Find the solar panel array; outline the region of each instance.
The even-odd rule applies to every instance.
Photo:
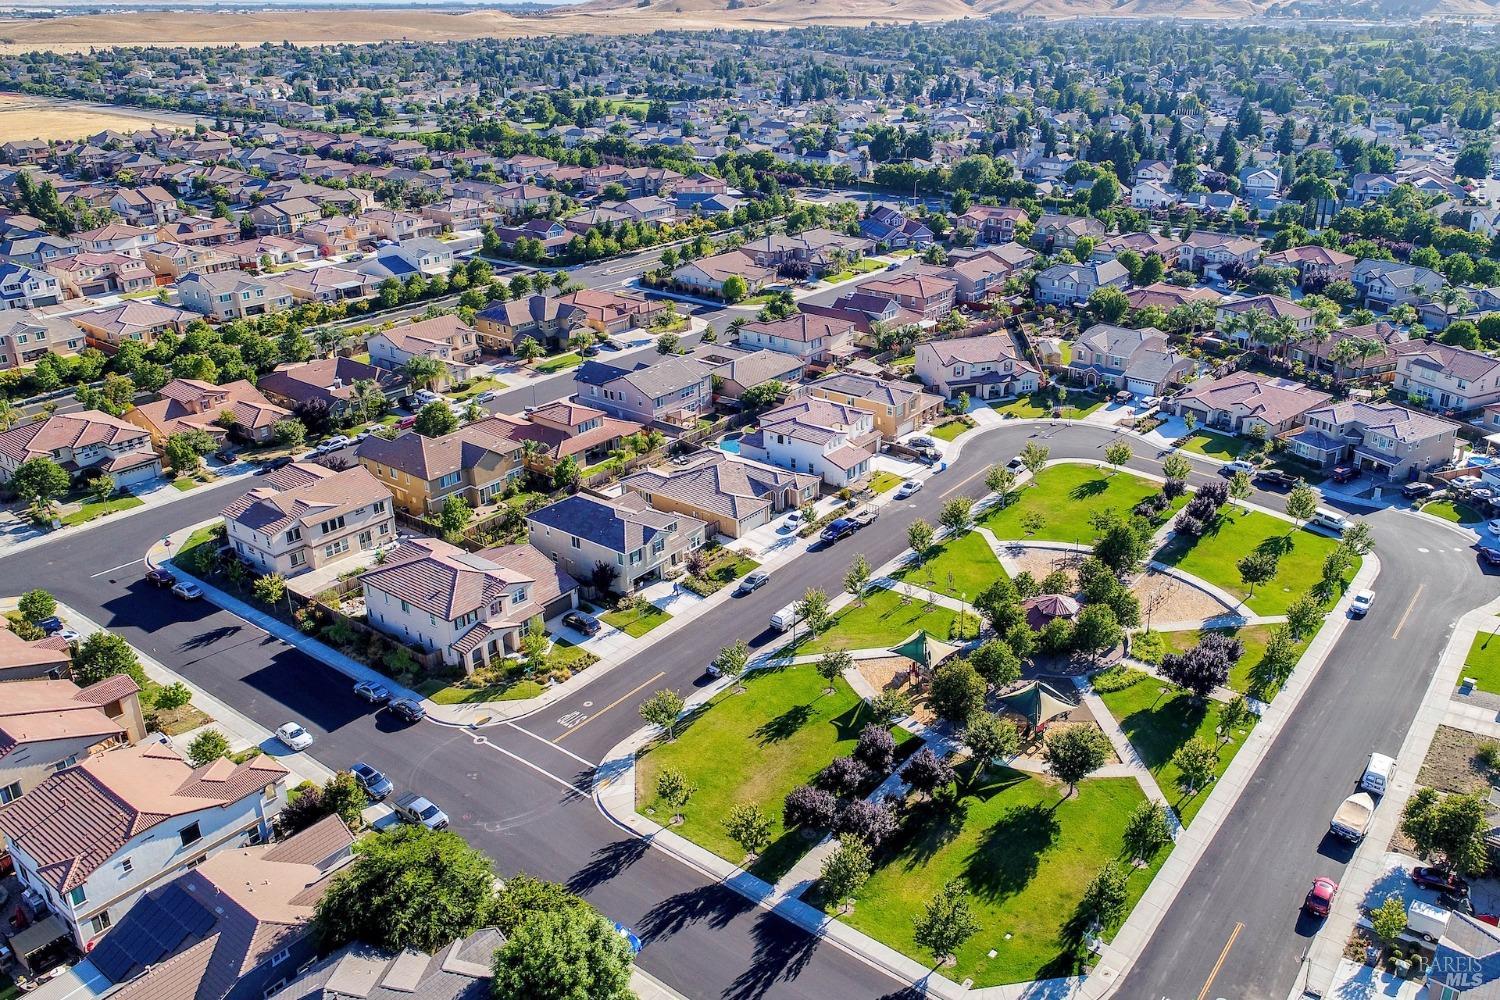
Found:
[[[112,982],[119,983],[146,967],[171,957],[185,945],[200,941],[215,925],[216,917],[178,884],[172,883],[158,893],[141,898],[122,922],[100,940],[88,957],[95,967]]]

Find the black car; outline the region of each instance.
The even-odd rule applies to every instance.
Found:
[[[599,353],[600,349],[598,345],[589,345],[580,352],[582,357],[589,358],[596,357]]]
[[[153,585],[160,588],[169,588],[173,586],[177,583],[177,578],[170,571],[160,568],[152,568],[146,575],[146,580]]]
[[[562,617],[563,624],[572,628],[585,635],[592,636],[597,634],[601,628],[600,622],[591,616],[577,611],[570,611]]]
[[[285,467],[291,464],[294,459],[290,456],[282,456],[277,458],[271,459],[263,463],[263,468],[267,471],[274,471]]]
[[[1263,486],[1288,489],[1296,486],[1299,481],[1297,477],[1283,471],[1274,469],[1267,469],[1259,472],[1253,477],[1255,482]]]
[[[1479,546],[1479,557],[1485,564],[1493,566],[1500,566],[1500,549],[1487,546]]]
[[[421,702],[414,699],[403,698],[391,702],[389,708],[396,716],[405,721],[415,723],[425,718],[426,711]]]
[[[1425,498],[1437,491],[1438,486],[1432,483],[1424,482],[1411,482],[1402,487],[1402,495],[1411,501]]]

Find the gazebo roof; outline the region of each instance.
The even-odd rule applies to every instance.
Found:
[[[959,651],[959,646],[935,638],[924,630],[918,630],[898,645],[891,648],[891,652],[912,660],[929,671]]]
[[[1057,716],[1072,710],[1076,705],[1050,687],[1038,681],[1033,681],[1009,694],[1001,696],[999,700],[1006,708],[1025,717],[1034,728]]]

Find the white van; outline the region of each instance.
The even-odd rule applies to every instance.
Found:
[[[796,602],[787,605],[773,614],[770,619],[770,627],[780,632],[786,632],[792,629],[799,619]]]
[[[1341,535],[1349,528],[1350,522],[1343,516],[1331,510],[1320,507],[1315,509],[1315,511],[1308,523],[1336,534]]]
[[[1392,757],[1379,753],[1372,753],[1362,776],[1359,787],[1364,790],[1379,795],[1385,794],[1394,769],[1395,762]]]

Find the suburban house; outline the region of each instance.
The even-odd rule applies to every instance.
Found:
[[[911,272],[891,278],[878,278],[858,285],[856,293],[890,300],[925,320],[936,320],[948,315],[953,309],[956,302],[957,284],[945,277],[919,272]]]
[[[314,915],[317,904],[337,873],[353,858],[353,836],[338,816],[329,816],[281,841],[222,851],[142,895],[117,924],[75,968],[40,988],[36,1000],[230,1000],[262,1000],[283,988],[316,959],[319,953]]]
[[[18,680],[4,685],[4,698],[0,700],[0,806],[16,800],[56,772],[121,743],[135,743],[145,738],[145,725],[139,701],[139,687],[128,675],[118,674],[83,689],[65,679]]]
[[[1300,285],[1311,281],[1329,282],[1337,280],[1349,280],[1357,257],[1319,245],[1305,245],[1269,254],[1263,259],[1266,265],[1296,269]]]
[[[1447,284],[1446,280],[1441,273],[1421,266],[1391,261],[1364,259],[1355,264],[1351,270],[1350,280],[1362,296],[1366,305],[1373,309],[1388,310],[1398,305],[1406,304],[1417,305],[1430,299]]]
[[[1391,347],[1406,342],[1409,337],[1404,329],[1386,321],[1377,321],[1370,324],[1335,329],[1324,339],[1310,338],[1292,345],[1290,355],[1293,360],[1301,362],[1313,371],[1332,370],[1339,379],[1346,379],[1384,373],[1396,369],[1396,355]],[[1336,363],[1333,359],[1339,344],[1348,340],[1373,342],[1373,352],[1365,356]]]
[[[956,251],[950,255],[948,266],[934,271],[938,275],[954,282],[956,300],[961,303],[980,303],[1000,292],[1007,278],[1027,267],[1037,255],[1032,251],[1013,242],[976,251]]]
[[[575,608],[578,585],[571,575],[528,543],[471,552],[438,539],[418,538],[407,541],[389,553],[385,561],[359,576],[370,626],[422,650],[440,654],[445,665],[463,668],[466,673],[519,652],[523,635],[531,629],[533,619],[546,619]]]
[[[809,398],[789,402],[762,415],[759,428],[741,438],[740,450],[743,457],[764,462],[795,472],[807,472],[818,476],[834,490],[852,486],[868,474],[881,438],[870,411],[818,398]]]
[[[214,273],[193,272],[177,280],[175,286],[184,307],[220,321],[263,315],[291,308],[295,300],[290,290],[276,280],[238,271],[226,271]]]
[[[737,276],[744,280],[748,295],[754,295],[775,278],[775,268],[756,264],[749,254],[741,250],[731,250],[683,264],[672,271],[671,276],[674,283],[690,290],[707,293],[720,298],[724,297],[724,284],[729,278]]]
[[[1014,240],[1016,224],[1029,221],[1029,215],[1022,208],[1007,206],[973,205],[955,220],[956,227],[969,229],[975,232],[978,241],[984,243],[1006,243]]]
[[[1427,964],[1424,982],[1419,997],[1423,1000],[1483,1000],[1495,991],[1496,984],[1500,982],[1500,930],[1462,912],[1450,910],[1446,927],[1437,941],[1432,961]]]
[[[892,249],[921,249],[932,244],[934,236],[932,230],[920,219],[908,217],[897,209],[888,205],[878,205],[859,221],[860,235],[878,244],[882,244]]]
[[[65,296],[71,298],[135,293],[155,286],[155,277],[142,261],[137,258],[116,252],[84,252],[49,263],[46,270],[58,279]]]
[[[50,458],[76,479],[106,474],[119,489],[137,485],[162,475],[162,465],[151,445],[150,435],[145,429],[97,410],[84,410],[74,413],[53,415],[45,420],[17,426],[0,434],[0,482],[6,482],[20,464],[33,457]]]
[[[58,304],[63,298],[62,288],[57,278],[47,271],[0,259],[0,310],[11,309],[35,309]]]
[[[1227,299],[1219,304],[1215,316],[1217,329],[1238,343],[1251,347],[1268,346],[1255,340],[1246,325],[1260,320],[1269,332],[1270,323],[1283,320],[1289,321],[1295,326],[1297,339],[1302,339],[1313,332],[1316,318],[1312,311],[1286,298],[1269,293],[1241,298]]]
[[[520,341],[526,339],[536,340],[547,352],[556,352],[565,347],[571,334],[583,327],[584,317],[580,311],[556,297],[535,293],[522,298],[494,302],[474,316],[474,324],[481,347],[492,352],[514,352]]]
[[[1014,340],[1008,332],[1002,332],[985,336],[924,342],[917,345],[915,352],[915,373],[924,385],[934,389],[945,398],[953,399],[963,392],[975,399],[997,399],[1032,393],[1040,384],[1040,371],[1018,354]]]
[[[1392,392],[1402,394],[1421,406],[1451,412],[1466,412],[1500,401],[1500,359],[1464,348],[1421,340],[1393,344],[1391,348],[1396,357],[1395,377],[1391,385]]]
[[[549,472],[557,462],[570,457],[584,467],[603,461],[622,444],[623,439],[642,430],[641,424],[615,418],[598,409],[566,399],[550,402],[529,410],[522,416],[499,415],[482,422],[521,446],[526,467],[542,473]]]
[[[1041,216],[1033,229],[1032,243],[1048,253],[1075,247],[1079,238],[1086,237],[1097,239],[1102,238],[1106,232],[1104,224],[1095,218],[1046,213]]]
[[[70,936],[75,947],[86,952],[135,903],[143,891],[226,850],[234,850],[269,839],[272,821],[285,802],[287,769],[269,755],[260,754],[239,765],[225,758],[194,769],[170,746],[153,741],[96,754],[55,773],[16,800],[0,808],[0,829],[21,883],[46,899],[59,938]]]
[[[336,472],[314,463],[294,463],[267,476],[267,485],[254,487],[221,511],[229,541],[236,552],[258,572],[292,577],[377,548],[393,540],[396,534],[391,492],[362,465]]]
[[[409,430],[390,440],[375,435],[358,444],[355,459],[393,493],[396,505],[403,511],[418,517],[437,513],[449,496],[461,496],[473,509],[492,502],[523,470],[523,444],[511,437],[511,424],[503,418],[487,418],[438,437],[427,437]]]
[[[812,396],[864,410],[873,415],[875,428],[884,440],[891,441],[911,433],[936,420],[942,412],[943,397],[922,391],[911,383],[890,381],[875,376],[840,370],[807,385],[807,393]]]
[[[182,333],[199,317],[185,310],[149,301],[128,301],[115,305],[71,314],[68,318],[84,333],[89,344],[112,354],[123,344],[132,340],[150,346],[162,332]]]
[[[1163,282],[1157,282],[1148,286],[1129,289],[1126,294],[1130,308],[1139,310],[1153,306],[1159,307],[1168,312],[1180,306],[1205,302],[1211,306],[1216,306],[1224,298],[1220,293],[1210,288],[1198,287],[1182,287]]]
[[[815,501],[819,495],[818,476],[789,472],[709,448],[691,457],[686,465],[645,469],[622,478],[620,485],[628,492],[643,496],[659,511],[689,515],[708,524],[718,534],[733,539],[768,523],[782,513]]]
[[[794,234],[772,233],[738,248],[758,265],[778,269],[793,263],[806,264],[808,276],[817,277],[859,260],[874,248],[874,241],[862,236],[851,236],[820,227]]]
[[[71,668],[71,647],[67,640],[55,635],[36,640],[23,640],[7,627],[0,625],[0,683],[6,684],[39,678],[56,679],[64,677]]]
[[[215,273],[233,271],[239,268],[238,259],[230,253],[206,247],[167,242],[156,244],[142,249],[142,259],[150,271],[160,279],[178,280],[190,273]]]
[[[800,312],[784,319],[765,322],[750,322],[741,327],[738,336],[739,345],[747,348],[767,350],[795,356],[805,363],[829,363],[840,358],[848,357],[853,351],[853,323],[844,319]]]
[[[1116,260],[1112,258],[1107,260],[1082,264],[1056,264],[1037,273],[1035,295],[1038,304],[1079,305],[1086,303],[1091,294],[1101,287],[1114,287],[1123,290],[1130,284],[1128,270]]]
[[[1180,269],[1195,271],[1210,279],[1218,279],[1221,266],[1233,263],[1249,269],[1256,265],[1262,252],[1261,243],[1257,240],[1245,237],[1199,230],[1191,233],[1179,246],[1177,264]]]
[[[484,1000],[492,994],[493,956],[506,940],[496,928],[482,928],[430,954],[410,948],[396,954],[356,943],[343,946],[315,964],[286,988],[268,1000],[348,1000],[349,982],[358,980],[361,1000],[409,1000],[414,994],[425,1000]],[[63,1000],[56,997],[38,1000]]]
[[[86,335],[66,318],[35,313],[27,310],[7,310],[0,313],[0,370],[7,370],[30,365],[49,353],[61,356],[72,356],[85,348]]]
[[[373,366],[392,371],[400,370],[412,358],[424,357],[438,362],[443,370],[438,381],[464,377],[481,354],[475,331],[456,315],[450,314],[376,332],[366,344]]]
[[[649,364],[643,363],[633,370],[594,360],[586,361],[574,371],[575,394],[578,401],[621,419],[647,425],[661,423],[678,426],[691,426],[712,412],[712,366],[691,357],[671,356]]]
[[[1172,411],[1181,417],[1192,412],[1201,426],[1233,433],[1254,434],[1259,427],[1268,439],[1298,426],[1304,413],[1329,401],[1331,396],[1295,381],[1247,372],[1235,372],[1221,378],[1192,384],[1170,402]]]
[[[316,302],[326,304],[359,301],[372,298],[378,294],[379,281],[373,277],[348,268],[333,266],[287,271],[278,275],[276,280],[299,302]]]
[[[409,392],[409,383],[398,373],[375,367],[347,356],[336,356],[299,363],[285,363],[259,378],[255,386],[271,401],[290,410],[302,405],[319,404],[328,406],[330,415],[337,419],[343,418],[356,399],[357,383],[371,383],[391,403]]]
[[[592,330],[612,335],[622,333],[634,328],[647,328],[657,314],[666,308],[667,303],[660,300],[651,300],[639,295],[600,289],[583,288],[557,297],[559,302],[576,310],[582,324]]]
[[[1143,396],[1158,396],[1182,382],[1197,370],[1197,363],[1171,346],[1167,334],[1154,327],[1133,329],[1097,322],[1082,333],[1074,344],[1069,369],[1070,374],[1090,386],[1101,384]]]
[[[611,592],[629,594],[656,581],[676,578],[686,571],[688,558],[706,544],[707,524],[693,515],[657,511],[641,495],[629,493],[613,499],[580,492],[527,514],[530,544],[595,593]]]
[[[204,431],[221,440],[229,433],[245,442],[264,443],[271,441],[274,423],[291,415],[291,411],[273,403],[246,379],[218,385],[194,379],[173,379],[160,389],[157,400],[134,407],[125,414],[125,420],[147,430],[158,449],[174,434],[189,431]]]
[[[1453,459],[1457,438],[1458,425],[1391,403],[1373,403],[1357,400],[1345,400],[1310,409],[1304,415],[1304,426],[1287,441],[1294,454],[1323,468],[1346,464],[1400,481],[1415,478],[1419,473],[1448,464]]]

